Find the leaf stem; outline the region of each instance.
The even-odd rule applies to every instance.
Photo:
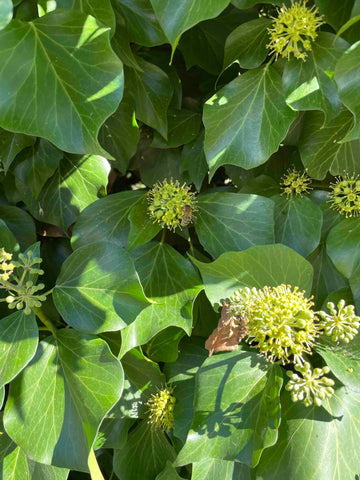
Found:
[[[160,243],[163,244],[165,240],[166,234],[166,228],[163,228],[162,235]]]
[[[93,448],[91,448],[88,460],[88,464],[91,478],[93,480],[104,480],[104,478],[99,467]]]
[[[33,307],[33,311],[45,326],[52,334],[56,335],[56,329],[55,327],[49,318],[46,316],[41,307]]]

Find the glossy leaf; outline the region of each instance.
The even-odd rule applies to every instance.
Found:
[[[234,467],[237,465],[244,465],[235,462],[223,460],[216,458],[207,458],[199,462],[194,462],[192,468],[192,475],[191,480],[198,480],[209,479],[213,480],[220,478],[223,480],[234,480]],[[242,476],[238,476],[243,480],[246,479]]]
[[[205,105],[203,119],[205,126],[205,151],[211,175],[222,165],[227,164],[236,165],[246,169],[253,168],[265,162],[278,148],[296,115],[286,104],[281,82],[279,75],[273,67],[268,65],[241,75],[216,93]]]
[[[10,394],[6,407],[4,422],[7,433],[29,456],[39,462],[61,467],[65,466],[76,470],[87,471],[88,456],[100,424],[105,415],[120,398],[123,386],[123,372],[120,363],[111,353],[107,345],[103,340],[94,338],[72,330],[59,330],[55,337],[50,337],[40,343],[36,354],[32,362],[16,380],[12,382]]]
[[[155,13],[158,20],[170,43],[174,50],[182,33],[198,23],[204,20],[216,17],[225,9],[231,0],[218,0],[214,1],[204,0],[185,0],[180,4],[173,3],[171,0],[150,0]]]
[[[319,245],[321,233],[322,219],[322,213],[320,207],[306,197],[295,197],[288,199],[284,196],[277,195],[271,199],[275,202],[275,237],[276,243],[280,243],[288,246],[304,257],[308,256]]]
[[[156,148],[175,148],[188,143],[195,139],[199,131],[201,122],[201,117],[199,113],[184,109],[180,110],[171,110],[168,114],[168,125],[167,142],[155,131],[151,147]]]
[[[251,466],[257,464],[263,449],[273,445],[277,439],[277,430],[280,418],[280,405],[278,396],[282,383],[282,377],[280,366],[270,367],[263,357],[254,353],[240,351],[221,354],[206,359],[198,371],[197,376],[195,403],[195,416],[185,444],[176,461],[176,465],[182,465],[193,462],[198,462],[206,458],[216,458],[224,460],[238,460]]]
[[[105,239],[121,247],[125,246],[128,237],[129,227],[128,215],[132,207],[144,197],[144,191],[124,191],[98,200],[87,207],[80,215],[75,225],[72,237],[72,245],[75,249],[85,245]]]
[[[0,219],[3,220],[19,242],[21,250],[25,249],[36,241],[36,237],[35,226],[33,220],[29,214],[23,210],[17,207],[5,205],[0,205]]]
[[[152,217],[150,217],[148,210],[148,202],[146,196],[143,199],[134,205],[131,209],[128,217],[130,224],[130,230],[126,245],[127,250],[131,250],[153,239],[161,229],[160,225],[154,221]],[[135,198],[132,191],[131,198]]]
[[[344,220],[333,228],[330,232],[327,241],[327,252],[337,268],[345,277],[350,278],[360,266],[360,219],[356,218],[343,219]]]
[[[167,461],[165,468],[162,472],[158,474],[155,480],[182,480],[182,477],[179,476],[176,470],[172,465],[170,461]]]
[[[247,69],[255,68],[259,67],[266,57],[269,51],[266,47],[266,45],[269,41],[269,37],[267,29],[271,24],[271,20],[267,18],[260,18],[244,23],[231,32],[226,41],[224,56],[224,63],[223,67],[225,68],[235,61],[237,61],[242,68]]]
[[[93,17],[72,11],[54,11],[30,23],[26,23],[16,20],[0,33],[0,61],[4,66],[1,73],[2,85],[0,92],[0,125],[6,129],[46,138],[62,149],[73,153],[106,154],[97,141],[97,134],[101,125],[109,115],[115,111],[122,97],[123,81],[122,64],[110,48],[108,30],[99,25]],[[8,50],[14,53],[8,58]],[[76,55],[71,54],[76,48]]]
[[[69,8],[74,11],[78,11],[93,16],[103,24],[111,28],[114,33],[115,29],[115,16],[111,4],[110,0],[69,0],[56,0],[57,8]]]
[[[17,240],[14,235],[10,230],[7,225],[4,221],[0,219],[0,239],[1,247],[5,249],[6,252],[11,253],[18,253],[20,249],[20,247]]]
[[[201,244],[214,258],[228,251],[239,251],[258,244],[269,244],[274,243],[274,204],[272,200],[259,196],[234,193],[213,193],[200,196],[198,206],[199,210],[196,214],[196,220],[195,227]]]
[[[11,0],[2,0],[2,2],[0,6],[0,30],[1,30],[6,27],[9,22],[11,21],[13,14],[13,5]]]
[[[316,41],[312,44],[312,48],[305,62],[301,62],[299,66],[299,60],[294,59],[286,63],[283,75],[283,81],[285,93],[287,96],[287,102],[294,110],[322,110],[325,115],[325,122],[334,118],[340,113],[341,105],[336,85],[331,77],[337,61],[348,47],[348,43],[341,38],[335,39],[335,35],[325,32],[320,32]]]
[[[77,249],[63,264],[53,295],[54,302],[57,309],[67,323],[77,329],[93,333],[118,330],[133,322],[142,309],[147,305],[134,265],[128,253],[113,243],[100,242],[90,244]]]
[[[344,171],[357,173],[360,172],[360,165],[357,159],[360,153],[360,140],[355,140],[351,142],[341,143],[341,141],[350,129],[353,122],[352,115],[347,110],[343,110],[337,117],[323,127],[324,117],[322,112],[309,112],[305,114],[304,121],[304,127],[299,142],[299,149],[302,161],[304,165],[308,170],[308,174],[313,178],[319,180],[324,179],[328,170],[333,175],[342,175]]]
[[[35,140],[33,137],[0,129],[0,159],[4,169],[6,173],[16,156],[20,152],[25,148],[34,144]]]
[[[33,311],[30,315],[25,315],[24,311],[17,311],[0,320],[0,387],[8,383],[20,373],[32,359],[36,351],[38,343],[38,329]]]
[[[195,186],[198,191],[200,191],[204,178],[208,171],[208,167],[204,151],[204,131],[194,141],[185,145],[182,150],[180,168],[181,172],[188,172],[191,181]]]
[[[218,259],[211,263],[202,263],[192,258],[192,260],[199,269],[205,286],[205,292],[211,303],[219,306],[221,300],[228,298],[234,291],[246,286],[260,288],[266,285],[275,286],[282,284],[288,284],[298,287],[309,295],[312,283],[313,270],[310,264],[300,255],[288,247],[279,244],[275,245],[259,246],[252,247],[242,252],[228,252],[221,255]]]

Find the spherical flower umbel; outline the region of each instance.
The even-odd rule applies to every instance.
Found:
[[[167,228],[174,231],[178,227],[184,227],[190,224],[194,219],[194,213],[197,209],[197,202],[195,194],[190,191],[190,187],[185,184],[181,185],[176,179],[175,183],[171,180],[169,184],[165,178],[162,182],[157,183],[148,193],[148,201],[149,203],[148,210],[154,221],[159,223],[163,228]]]
[[[337,310],[333,302],[326,303],[331,314],[322,311],[318,312],[322,319],[321,323],[324,329],[324,333],[332,338],[334,342],[342,341],[348,344],[358,332],[360,324],[360,318],[355,315],[355,309],[353,305],[345,306],[345,300],[340,300],[337,305]]]
[[[173,427],[174,423],[174,419],[173,412],[176,399],[173,395],[173,388],[169,387],[165,387],[160,390],[155,394],[152,394],[151,397],[147,403],[148,407],[148,422],[155,428],[159,428],[164,431],[169,432]]]
[[[316,368],[312,371],[309,363],[305,361],[304,365],[295,365],[295,370],[301,374],[301,376],[291,370],[286,372],[290,379],[285,388],[291,393],[291,397],[294,402],[301,401],[307,407],[315,403],[316,406],[321,406],[322,401],[327,397],[331,397],[334,392],[333,386],[335,381],[327,377],[324,377],[325,374],[329,373],[330,369],[326,366],[322,368]]]
[[[240,315],[246,318],[248,330],[247,342],[256,342],[259,351],[265,354],[268,360],[273,362],[278,361],[284,364],[291,362],[304,364],[303,354],[310,353],[316,338],[320,333],[318,318],[312,308],[313,304],[312,300],[305,297],[304,292],[295,287],[283,284],[275,287],[266,286],[261,289],[247,288],[234,293],[230,298],[230,314],[235,315]]]
[[[277,18],[273,17],[272,27],[268,29],[270,36],[270,42],[266,47],[271,49],[271,53],[275,53],[276,57],[281,56],[290,60],[291,55],[298,59],[306,60],[307,52],[312,50],[311,42],[315,40],[317,36],[317,28],[324,23],[318,13],[317,7],[306,8],[306,0],[298,2],[294,2],[289,9],[283,4]]]
[[[335,183],[331,184],[330,201],[331,203],[330,208],[338,210],[340,214],[344,214],[346,218],[359,215],[360,213],[360,179],[359,175],[353,175],[351,176],[347,174],[343,177],[338,177]]]
[[[302,196],[307,193],[311,190],[310,183],[311,185],[311,178],[304,172],[301,173],[295,169],[289,169],[286,174],[282,178],[282,187],[283,193],[281,194],[286,194],[288,199],[294,195]]]

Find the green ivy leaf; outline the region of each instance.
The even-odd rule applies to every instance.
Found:
[[[279,394],[282,383],[282,374],[279,366],[270,366],[262,356],[254,353],[240,351],[216,355],[205,360],[197,374],[195,401],[195,416],[185,444],[176,461],[175,465],[182,465],[203,460],[205,458],[216,458],[224,460],[236,460],[252,466],[258,463],[262,450],[274,444],[277,438],[277,429],[280,422],[280,409]]]
[[[123,387],[123,371],[118,359],[112,355],[108,346],[103,340],[89,336],[73,330],[64,329],[57,332],[55,337],[49,337],[40,343],[36,354],[29,366],[12,382],[4,418],[4,425],[9,436],[33,459],[41,463],[83,471],[88,471],[88,457],[100,424],[106,414],[120,398]]]
[[[154,222],[153,218],[149,216],[147,199],[145,196],[141,201],[135,204],[131,209],[128,217],[130,224],[130,230],[126,245],[126,249],[130,251],[154,238],[161,229],[158,223]]]
[[[158,132],[154,132],[153,140],[150,147],[157,148],[175,148],[190,142],[195,138],[199,131],[201,123],[201,115],[196,112],[184,109],[179,110],[173,109],[168,112],[168,126],[167,141],[164,140]]]
[[[17,253],[20,251],[20,247],[18,242],[16,238],[7,225],[4,221],[0,219],[0,241],[1,247],[5,249],[6,252],[11,253]]]
[[[35,226],[33,220],[30,215],[23,210],[17,207],[4,205],[0,205],[0,219],[2,219],[16,238],[20,245],[20,249],[24,250],[31,245],[36,242],[36,235]]]
[[[347,50],[342,56],[337,63],[334,77],[339,91],[339,95],[341,100],[347,108],[351,111],[354,116],[354,124],[352,129],[345,137],[344,141],[359,140],[360,138],[360,102],[359,98],[360,66],[360,41]]]
[[[355,140],[351,142],[341,143],[341,141],[351,127],[353,120],[351,113],[344,109],[338,116],[324,126],[323,125],[324,117],[322,112],[316,111],[306,113],[304,117],[304,125],[298,145],[302,161],[304,165],[308,170],[308,174],[313,178],[319,180],[324,179],[328,171],[333,175],[342,175],[344,171],[351,172],[360,173],[360,165],[357,159],[360,154],[360,140]]]
[[[74,11],[55,11],[28,23],[15,20],[4,30],[0,32],[0,62],[3,66],[0,78],[2,87],[0,91],[0,123],[3,128],[13,131],[44,137],[63,150],[74,153],[107,155],[97,142],[97,134],[101,125],[110,114],[114,112],[122,97],[123,81],[122,63],[110,48],[108,29],[100,26],[94,18]],[[13,53],[12,57],[7,56],[10,49]]]
[[[188,172],[191,181],[195,186],[198,191],[200,191],[204,178],[208,171],[208,167],[204,151],[204,131],[202,131],[198,137],[193,141],[185,145],[182,150],[181,154],[180,173]]]
[[[234,193],[221,193],[217,192],[199,196],[197,217],[195,226],[201,245],[215,258],[227,251],[236,251],[243,250],[257,244],[269,244],[274,243],[274,204],[272,200],[260,196]]]
[[[173,3],[171,0],[150,0],[156,16],[171,45],[175,49],[179,41],[181,35],[187,30],[201,21],[216,17],[228,6],[231,0],[218,0],[215,2],[210,2],[206,0],[185,0],[180,4]]]
[[[297,286],[309,294],[311,289],[313,273],[312,266],[301,256],[290,248],[280,244],[263,246],[254,246],[242,252],[227,252],[221,255],[218,259],[211,263],[203,263],[192,258],[192,260],[199,269],[205,286],[205,293],[213,305],[219,305],[221,300],[228,298],[237,289],[247,287],[261,288],[265,286],[276,286],[282,284],[289,284],[293,286]]]
[[[243,465],[241,466],[248,468],[246,465],[235,462],[223,460],[216,458],[207,458],[203,460],[198,462],[194,462],[192,468],[192,475],[191,480],[216,479],[229,480],[233,480],[234,478],[238,478],[242,480],[248,480],[244,475],[235,476],[237,472],[236,473],[237,466]]]
[[[150,47],[163,44],[167,42],[166,37],[159,24],[156,18],[151,5],[150,0],[113,0],[114,6],[124,19],[124,22],[129,32],[130,41],[137,44]]]
[[[144,480],[154,480],[155,476],[163,470],[168,460],[172,462],[176,456],[174,449],[170,444],[166,436],[161,430],[153,428],[145,421],[142,421],[135,429],[130,432],[127,443],[122,448],[114,450],[114,471],[118,477],[124,480],[133,480],[137,478]]]
[[[341,38],[335,38],[335,35],[327,32],[320,32],[309,53],[306,62],[299,62],[296,58],[286,63],[283,75],[283,82],[285,93],[287,96],[287,103],[295,110],[320,110],[324,112],[326,122],[336,117],[341,112],[341,104],[336,86],[330,74],[334,72],[335,66],[337,61],[348,47],[348,43]]]
[[[22,311],[17,311],[0,320],[0,387],[8,383],[12,380],[22,371],[35,355],[38,343],[38,329],[34,313],[27,315]]]
[[[104,242],[99,242],[80,247],[64,262],[53,293],[53,297],[56,308],[67,323],[77,329],[93,333],[118,330],[135,320],[140,311],[147,305],[134,265],[128,253],[123,249],[112,243]]]
[[[167,110],[173,94],[173,87],[167,74],[157,66],[144,60],[139,57],[135,57],[142,71],[137,70],[127,67],[125,69],[125,74],[126,80],[132,87],[131,91],[135,104],[135,112],[138,119],[155,129],[166,139],[167,137]]]
[[[232,0],[232,4],[236,6],[237,8],[242,9],[246,9],[251,7],[258,3],[257,0]],[[282,0],[274,0],[276,1],[271,0],[267,0],[263,2],[261,2],[266,4],[270,3],[274,5],[282,6],[283,2],[284,3],[286,4],[290,2],[287,0],[285,0],[285,2]]]
[[[0,129],[0,160],[6,174],[13,161],[19,152],[21,152],[25,148],[34,144],[36,139],[33,137],[25,135],[19,133],[15,133]]]
[[[340,4],[335,0],[315,0],[315,4],[318,6],[320,14],[323,16],[327,23],[333,27],[335,31],[340,31],[342,26],[347,23],[348,20],[359,14],[359,5],[358,0],[345,0]],[[358,26],[356,26],[352,29],[350,29],[343,34],[343,37],[349,41],[353,42],[359,39],[359,33]]]
[[[173,468],[171,461],[167,461],[165,469],[160,473],[157,476],[155,480],[183,480],[183,478],[178,475],[176,470],[174,466]]]
[[[128,215],[131,210],[144,196],[144,191],[130,191],[121,192],[99,199],[91,204],[84,210],[80,214],[75,225],[71,241],[74,249],[96,242],[103,241],[104,239],[121,247],[125,246],[128,237],[129,227]]]
[[[156,362],[174,362],[177,360],[179,352],[179,343],[186,333],[183,330],[176,327],[168,327],[160,332],[151,339],[148,343],[146,347],[146,353],[148,357],[152,360]]]
[[[115,17],[114,12],[112,8],[110,0],[56,0],[56,8],[67,8],[73,11],[78,11],[88,15],[91,15],[101,22],[103,24],[111,28],[113,34],[114,33],[116,24],[115,23]]]
[[[301,404],[292,402],[289,395],[286,391],[281,399],[282,409],[282,420],[279,432],[279,439],[275,446],[265,451],[256,472],[256,479],[261,480],[283,480],[295,478],[299,480],[319,480],[319,478],[330,478],[337,480],[354,479],[359,472],[360,456],[357,448],[360,428],[358,411],[359,407],[359,395],[343,387],[338,389],[331,399],[326,402],[326,409],[313,406],[308,408]]]
[[[245,73],[238,77],[216,93],[204,106],[205,142],[205,151],[210,170],[211,177],[219,167],[225,164],[237,165],[246,169],[253,168],[265,162],[278,148],[297,114],[286,105],[280,77],[276,70],[270,64]]]
[[[345,219],[334,227],[330,232],[327,239],[327,252],[337,268],[346,278],[350,278],[360,266],[360,218],[348,218],[350,219]]]
[[[306,197],[295,197],[287,199],[285,196],[278,195],[271,198],[275,203],[275,237],[276,243],[281,243],[290,247],[301,255],[305,257],[315,250],[319,244],[321,235],[322,217],[322,212],[319,206]]]
[[[250,69],[259,67],[265,59],[268,53],[266,46],[269,41],[269,37],[267,29],[271,24],[271,20],[267,18],[262,17],[242,24],[232,31],[230,35],[227,38],[225,46],[223,67],[224,69],[235,61],[239,63],[240,67],[246,69]]]

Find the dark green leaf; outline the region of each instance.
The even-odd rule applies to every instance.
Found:
[[[0,76],[2,88],[0,90],[0,123],[3,128],[10,130],[47,138],[61,149],[74,153],[107,155],[97,142],[97,134],[101,125],[110,114],[114,112],[122,96],[123,82],[122,64],[110,47],[108,29],[100,26],[94,18],[74,11],[54,11],[30,23],[15,20],[4,30],[0,32],[0,63],[4,66]],[[12,56],[7,55],[11,49]]]
[[[315,4],[319,7],[319,11],[323,16],[327,23],[331,25],[338,34],[341,30],[341,28],[349,19],[353,18],[360,13],[358,0],[344,0],[340,3],[336,0],[315,0]],[[353,42],[359,39],[359,30],[357,25],[346,31],[342,36],[349,41]]]
[[[111,4],[110,0],[56,0],[56,8],[66,9],[70,9],[74,11],[78,11],[93,16],[103,24],[111,28],[112,32],[116,31],[115,30],[115,16]],[[40,0],[42,1],[37,3],[43,3],[50,4],[52,3],[45,0]]]
[[[294,110],[322,110],[325,115],[325,121],[329,121],[338,115],[341,110],[341,105],[336,86],[332,78],[336,63],[348,46],[348,43],[341,38],[335,39],[335,35],[327,32],[320,32],[318,37],[312,45],[312,48],[305,62],[299,62],[296,58],[286,63],[283,75],[283,81],[285,93],[287,96],[287,102]]]
[[[134,265],[128,253],[123,249],[112,243],[99,242],[90,244],[79,248],[64,262],[53,294],[54,303],[59,312],[67,323],[77,329],[93,333],[118,330],[135,320],[140,311],[147,305]]]
[[[284,196],[278,195],[271,198],[275,203],[275,239],[277,243],[281,243],[290,247],[304,257],[308,256],[319,245],[321,233],[322,221],[322,212],[319,206],[306,197],[293,197],[288,199]]]
[[[205,360],[197,374],[195,401],[195,416],[185,444],[176,461],[176,465],[198,462],[206,458],[216,458],[224,460],[237,460],[252,466],[258,463],[262,450],[274,444],[277,438],[277,429],[280,422],[280,410],[279,393],[282,383],[282,374],[279,366],[270,366],[261,355],[241,351],[216,355]]]
[[[25,315],[24,311],[18,311],[0,320],[0,386],[7,384],[20,373],[31,360],[35,354],[38,343],[38,329],[33,311],[30,315]]]
[[[269,37],[267,29],[271,24],[271,20],[267,18],[259,18],[242,24],[234,30],[232,32],[228,37],[225,44],[224,63],[223,68],[225,68],[235,61],[237,61],[242,68],[247,69],[255,68],[259,67],[266,57],[268,52],[266,45],[269,41]]]
[[[165,434],[159,429],[152,428],[146,421],[143,421],[133,430],[129,434],[127,443],[122,448],[114,450],[114,470],[117,476],[123,480],[133,480],[140,478],[143,480],[154,480],[155,476],[163,470],[166,465],[167,460],[173,461],[176,455]]]
[[[274,243],[274,204],[272,200],[259,196],[235,193],[216,193],[199,196],[198,210],[195,228],[202,246],[215,258],[227,251],[240,251],[257,244],[269,244]]]
[[[157,476],[155,480],[184,480],[177,473],[176,469],[172,465],[171,461],[167,461],[165,469],[160,473]]]
[[[201,132],[197,139],[196,138],[193,142],[186,144],[182,150],[181,157],[180,169],[181,173],[188,171],[190,180],[195,186],[198,191],[200,191],[204,178],[208,171],[208,167],[204,151],[204,132]]]
[[[199,269],[205,286],[205,293],[213,305],[220,305],[220,301],[227,298],[240,288],[251,287],[261,288],[266,285],[275,286],[282,284],[289,284],[293,286],[297,286],[309,294],[311,289],[313,270],[309,262],[293,250],[283,245],[258,246],[252,247],[242,252],[228,252],[221,255],[218,259],[211,263],[204,263],[191,259]]]
[[[304,117],[304,127],[299,142],[299,150],[303,164],[308,169],[308,173],[312,178],[320,180],[324,179],[328,170],[333,175],[342,175],[344,171],[357,173],[360,172],[360,164],[358,160],[360,153],[360,140],[355,140],[351,142],[339,143],[350,129],[353,122],[353,117],[347,110],[343,110],[337,117],[324,126],[324,116],[322,112],[317,111],[311,112],[307,112]]]
[[[205,142],[205,151],[211,175],[222,165],[227,164],[236,165],[248,169],[253,168],[265,162],[278,148],[296,115],[286,104],[280,77],[273,67],[267,65],[258,69],[246,72],[217,92],[204,106]]]
[[[254,178],[249,178],[249,180],[239,189],[239,193],[243,193],[261,195],[267,197],[272,197],[280,192],[280,184],[275,180],[271,177],[267,175],[260,175]]]
[[[0,220],[0,241],[1,247],[5,249],[6,252],[11,253],[19,253],[20,249],[19,243],[18,242],[14,235],[8,227],[4,220]]]
[[[338,87],[340,99],[344,104],[354,115],[354,123],[353,128],[346,136],[345,141],[357,140],[360,139],[360,97],[359,93],[360,71],[360,44],[356,44],[346,51],[337,63],[335,71],[335,80]]]
[[[150,0],[157,18],[171,45],[175,49],[182,33],[201,21],[216,17],[225,9],[231,0],[218,0],[214,1],[204,0],[183,0],[181,4],[175,3],[170,0]]]
[[[148,356],[152,360],[156,362],[174,362],[177,360],[179,351],[179,343],[186,333],[183,330],[176,327],[170,327],[163,330],[153,337],[148,343],[146,348],[146,352]]]
[[[24,148],[34,144],[35,138],[26,135],[15,133],[0,129],[0,159],[5,172],[6,173],[18,153],[24,149]]]
[[[256,0],[232,0],[232,4],[234,4],[237,8],[242,9],[250,8],[251,7],[258,3],[258,1]],[[280,6],[284,3],[290,3],[286,0],[285,2],[282,0],[274,0],[276,1],[271,0],[267,0],[262,2],[263,3],[267,4],[269,3]]]
[[[168,125],[167,142],[155,131],[151,147],[156,148],[175,148],[188,143],[195,139],[199,131],[201,123],[201,117],[199,113],[185,109],[179,110],[174,109],[168,112]]]
[[[153,218],[149,216],[147,199],[146,196],[143,200],[135,204],[131,209],[128,217],[130,224],[130,230],[126,245],[126,249],[130,251],[154,238],[161,229],[158,223],[154,222]]]
[[[25,250],[29,246],[33,244],[36,240],[35,226],[33,221],[29,214],[19,208],[11,206],[4,205],[0,205],[0,219],[3,220],[19,242],[21,250]]]
[[[144,191],[132,191],[130,190],[117,193],[98,200],[87,207],[80,215],[75,225],[72,237],[72,245],[74,249],[94,242],[106,240],[112,242],[121,247],[125,246],[128,237],[129,227],[128,215],[134,205],[142,199],[144,195]]]
[[[178,180],[182,183],[182,178],[180,172],[180,165],[181,153],[179,149],[169,149],[165,150],[151,149],[149,147],[149,162],[141,167],[140,168],[141,179],[144,184],[151,188],[152,188],[154,184],[164,179],[168,179]]]
[[[337,268],[346,278],[350,278],[360,266],[360,218],[349,218],[336,225],[330,232],[327,239],[327,252]]]
[[[140,71],[126,67],[125,70],[126,82],[131,85],[131,91],[135,104],[135,112],[138,119],[155,129],[165,138],[167,138],[167,111],[173,92],[173,88],[169,79],[165,72],[155,65],[147,62],[139,57],[135,57],[142,71]]]
[[[105,341],[71,330],[65,329],[57,332],[56,337],[50,337],[40,343],[36,355],[28,367],[12,382],[4,418],[5,428],[10,437],[33,459],[42,463],[84,471],[88,471],[88,456],[100,424],[105,415],[120,398],[123,386],[123,373],[120,362],[112,355]]]

